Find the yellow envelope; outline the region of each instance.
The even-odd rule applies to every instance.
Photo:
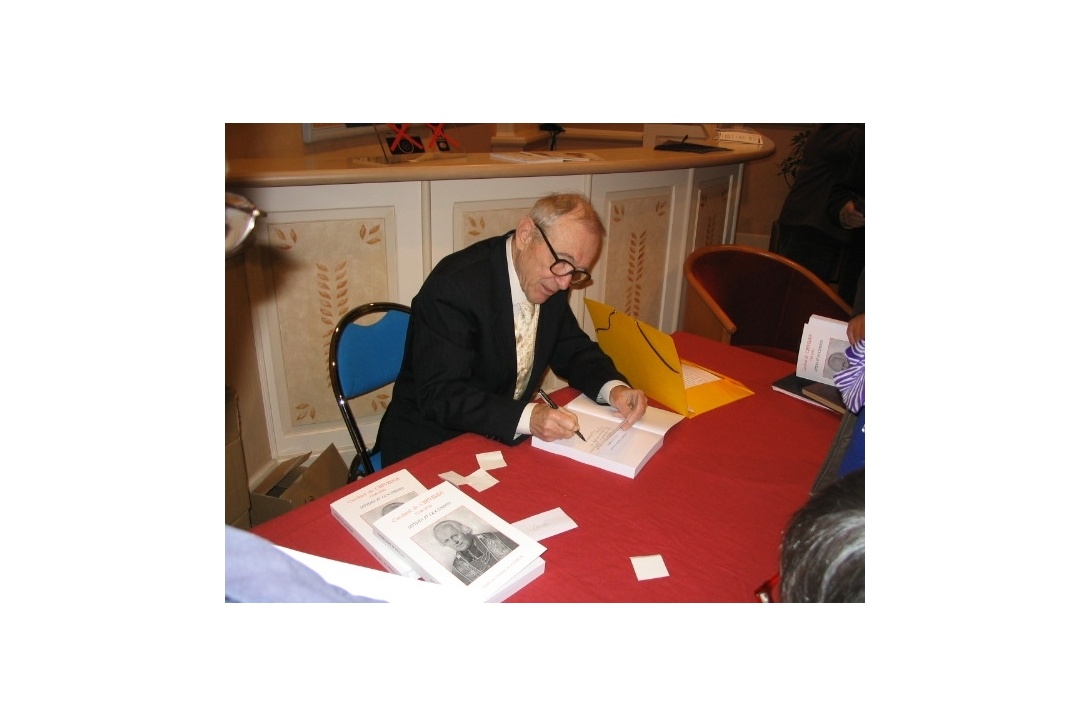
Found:
[[[669,335],[606,304],[587,298],[585,302],[594,324],[598,343],[633,387],[641,389],[650,397],[676,412],[690,418],[754,394],[744,384],[719,373],[680,359],[673,340]]]

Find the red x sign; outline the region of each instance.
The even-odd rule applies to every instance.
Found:
[[[429,123],[424,125],[434,134],[428,143],[429,147],[434,147],[440,140],[445,140],[450,147],[455,147],[457,144],[454,139],[446,135],[444,131],[445,124],[441,123],[437,124],[431,124]]]
[[[392,124],[388,123],[387,126],[396,132],[396,136],[389,143],[389,148],[392,150],[397,148],[402,139],[408,140],[413,146],[423,151],[424,147],[415,139],[408,134],[411,124]]]

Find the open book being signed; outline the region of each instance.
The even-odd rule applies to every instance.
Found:
[[[667,431],[685,417],[679,414],[649,406],[643,418],[628,430],[620,430],[621,419],[615,416],[616,410],[608,405],[599,405],[584,395],[580,395],[565,407],[578,417],[580,430],[586,439],[585,443],[577,437],[549,442],[533,437],[532,446],[631,478],[635,477],[655,452],[661,448]]]

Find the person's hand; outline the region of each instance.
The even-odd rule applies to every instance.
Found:
[[[625,431],[642,418],[646,410],[648,402],[645,392],[622,385],[617,385],[609,393],[610,404],[618,410],[620,416],[624,417],[621,427]]]
[[[864,330],[864,314],[859,314],[851,319],[848,324],[847,332],[850,345],[854,345],[859,341],[865,339]]]
[[[841,209],[839,213],[839,219],[841,226],[847,229],[855,229],[865,226],[865,215],[857,206],[854,200],[849,200]]]
[[[531,412],[530,423],[531,434],[545,441],[552,441],[571,438],[578,427],[578,420],[576,415],[564,408],[554,409],[545,404],[537,404]]]

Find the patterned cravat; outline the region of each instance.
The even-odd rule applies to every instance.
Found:
[[[538,311],[538,307],[527,300],[519,304],[519,310],[515,323],[516,351],[518,369],[514,397],[517,401],[526,390],[533,365],[534,349],[536,334]]]

